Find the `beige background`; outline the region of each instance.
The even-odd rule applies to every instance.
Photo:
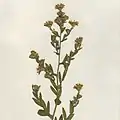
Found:
[[[64,102],[63,106],[68,110],[68,102],[72,97],[75,93],[75,92],[72,88],[74,84],[80,81],[84,86],[83,91],[82,89],[83,98],[80,103],[79,108],[78,106],[75,111],[76,113],[74,120],[120,120],[120,1],[118,0],[50,0],[0,0],[0,120],[41,120],[39,119],[47,120],[47,118],[43,119],[36,115],[38,108],[33,102],[31,98],[32,97],[31,90],[31,84],[39,83],[43,86],[41,90],[44,94],[44,98],[47,100],[53,97],[48,89],[48,80],[44,79],[43,74],[41,76],[37,76],[36,71],[36,63],[28,58],[30,49],[34,49],[39,52],[41,58],[46,58],[47,63],[51,63],[55,66],[56,57],[53,53],[53,50],[49,42],[50,40],[50,31],[42,25],[47,20],[52,20],[55,16],[54,5],[58,3],[63,2],[66,6],[65,10],[68,15],[73,19],[80,21],[80,25],[73,31],[68,42],[66,42],[63,48],[66,53],[73,48],[73,40],[80,35],[84,37],[83,45],[83,49],[80,54],[76,56],[76,59],[72,63],[67,77],[63,87],[64,91],[62,98]],[[57,114],[61,111],[59,108]]]

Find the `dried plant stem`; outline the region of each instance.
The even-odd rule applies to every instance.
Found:
[[[57,87],[59,83],[59,74],[60,62],[61,50],[61,42],[62,32],[60,30],[60,44],[59,48],[60,46],[59,50],[58,61],[57,74]],[[58,105],[56,104],[55,103],[54,112],[53,110],[53,114],[52,117],[53,115],[52,120],[53,120],[55,115],[56,111]],[[61,83],[60,84],[61,86]]]
[[[56,96],[54,100],[54,106],[52,114],[50,108],[51,108],[51,104],[50,100],[46,101],[45,101],[42,93],[40,90],[41,85],[32,85],[33,101],[40,107],[37,113],[41,116],[44,117],[49,117],[50,119],[51,120],[72,120],[73,117],[75,113],[74,108],[79,104],[79,100],[82,96],[80,93],[81,89],[83,85],[79,83],[75,84],[73,88],[77,90],[77,93],[69,103],[69,112],[68,114],[63,106],[62,108],[62,112],[59,117],[57,116],[56,115],[57,108],[62,102],[60,99],[62,92],[62,83],[64,80],[67,74],[69,66],[70,66],[72,60],[74,60],[75,55],[82,49],[81,45],[82,43],[83,37],[77,37],[74,41],[74,50],[71,50],[68,54],[67,52],[63,59],[61,58],[61,54],[62,44],[63,42],[68,40],[68,37],[75,26],[78,26],[78,21],[69,20],[69,16],[66,15],[65,12],[62,11],[65,5],[61,3],[55,6],[55,9],[58,9],[57,16],[54,20],[55,21],[46,21],[44,24],[44,26],[48,27],[51,32],[51,42],[50,42],[52,46],[55,50],[54,52],[57,56],[57,58],[56,73],[54,70],[51,64],[46,63],[45,60],[46,59],[41,59],[39,55],[35,50],[31,50],[31,52],[29,56],[29,58],[33,59],[37,62],[38,66],[37,69],[37,73],[40,74],[41,72],[45,72],[44,77],[50,80],[51,86],[50,84],[50,89],[55,96]],[[53,23],[57,24],[59,28],[58,32],[53,26]],[[67,23],[71,26],[69,27],[68,27],[64,24]],[[62,67],[63,67],[63,71],[59,68]]]

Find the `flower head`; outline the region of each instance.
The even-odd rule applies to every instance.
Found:
[[[36,69],[38,74],[40,74],[43,70],[44,72],[44,63],[45,59],[41,59],[39,62],[38,67]]]
[[[59,5],[58,3],[55,7],[55,9],[57,9],[61,11],[63,9],[65,5],[61,3]]]
[[[60,11],[56,13],[58,14],[57,15],[60,17],[64,16],[66,14],[64,12]]]
[[[39,91],[40,86],[36,85],[32,85],[33,92],[34,90],[35,92]]]
[[[75,84],[73,88],[77,90],[78,91],[80,91],[82,89],[83,85],[79,83],[76,84],[76,86]]]
[[[63,24],[67,22],[66,21],[70,18],[66,15],[62,15],[64,16],[59,17],[61,16],[55,17],[57,18],[53,21],[60,26],[61,26],[65,25]]]
[[[51,28],[52,24],[53,26],[53,21],[48,21],[44,23],[44,27],[45,26],[49,28]]]
[[[75,43],[79,45],[81,45],[83,38],[84,37],[78,37],[77,39],[76,37]]]
[[[29,54],[29,58],[34,59],[38,59],[39,57],[38,53],[36,51],[32,50],[30,56]]]
[[[79,22],[74,20],[75,21],[69,21],[69,24],[73,27],[78,26]]]

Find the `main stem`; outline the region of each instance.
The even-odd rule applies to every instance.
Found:
[[[57,74],[57,87],[59,83],[59,74],[60,62],[61,50],[61,35],[62,37],[61,28],[60,30],[60,44],[59,48],[60,46],[59,50],[58,61]],[[55,103],[55,108],[54,108],[52,120],[54,119],[55,113],[58,105],[56,104]]]

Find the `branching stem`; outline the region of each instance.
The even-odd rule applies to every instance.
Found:
[[[59,49],[58,53],[59,51],[58,60],[58,64],[57,67],[58,65],[57,70],[57,87],[59,84],[59,73],[60,63],[61,51],[61,41],[62,33],[60,29],[60,35],[59,39],[60,38],[59,45]],[[53,120],[55,115],[56,111],[58,105],[56,103],[54,108],[52,120]],[[61,84],[61,83],[60,82],[60,84]]]

